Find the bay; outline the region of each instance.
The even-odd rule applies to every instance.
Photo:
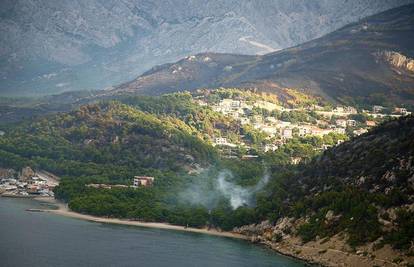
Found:
[[[27,208],[40,208],[41,203],[28,199],[16,199],[0,198],[0,266],[101,266],[226,266],[269,266],[292,267],[304,266],[304,263],[282,256],[267,248],[255,245],[242,240],[200,234],[157,229],[124,226],[96,223],[65,217],[43,212],[27,212]]]

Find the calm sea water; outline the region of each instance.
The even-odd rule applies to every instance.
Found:
[[[279,255],[266,248],[254,245],[244,241],[193,233],[186,233],[174,231],[102,224],[79,220],[46,213],[28,212],[24,209],[39,207],[39,203],[33,200],[0,198],[0,266],[71,266],[169,266],[282,266],[291,267],[304,266],[304,264]]]

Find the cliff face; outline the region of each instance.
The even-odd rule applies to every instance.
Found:
[[[376,56],[380,59],[378,60],[383,60],[393,66],[400,69],[408,71],[414,73],[414,59],[408,57],[400,53],[393,51],[384,51],[376,53]]]
[[[303,0],[283,1],[203,1],[199,0],[185,1],[159,0],[159,1],[138,0],[116,1],[112,0],[98,1],[16,1],[2,1],[2,8],[0,12],[0,54],[3,64],[0,64],[0,92],[30,89],[32,93],[57,92],[74,89],[100,89],[128,80],[155,65],[176,60],[188,55],[208,51],[246,54],[267,53],[301,43],[321,36],[346,24],[387,9],[413,2],[409,0],[330,1],[326,0],[308,1]]]

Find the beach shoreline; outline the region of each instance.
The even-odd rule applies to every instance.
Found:
[[[325,266],[321,263],[305,257],[300,257],[292,252],[281,249],[264,242],[254,242],[250,236],[236,233],[203,228],[202,229],[173,225],[166,223],[146,222],[123,219],[101,217],[74,212],[69,209],[66,203],[61,202],[52,197],[35,197],[33,199],[42,203],[46,203],[56,207],[58,209],[42,209],[40,211],[55,214],[61,216],[93,222],[99,223],[119,225],[141,227],[177,231],[195,233],[204,234],[221,237],[232,238],[246,241],[256,245],[266,247],[278,254],[304,263],[305,266]]]
[[[288,239],[281,243],[274,243],[262,240],[258,242],[252,236],[236,233],[203,228],[203,229],[179,226],[166,223],[148,222],[136,221],[124,219],[110,218],[101,217],[83,214],[72,211],[68,208],[67,204],[59,201],[51,197],[35,197],[34,200],[56,207],[56,209],[44,208],[35,211],[40,211],[58,215],[92,222],[119,225],[150,228],[176,231],[196,233],[229,238],[233,238],[250,242],[254,244],[267,247],[277,253],[284,256],[303,262],[305,266],[337,266],[341,264],[346,264],[343,266],[360,266],[366,267],[375,265],[382,266],[398,266],[390,260],[376,258],[372,259],[344,251],[327,248],[323,245],[316,244],[304,246],[295,238]]]
[[[204,234],[232,238],[240,239],[249,241],[251,239],[244,235],[239,234],[225,231],[219,231],[211,229],[201,228],[196,228],[173,225],[167,223],[147,222],[137,221],[125,219],[109,218],[95,216],[91,215],[83,214],[76,212],[72,211],[68,208],[67,204],[60,202],[55,199],[51,197],[35,197],[34,200],[41,202],[50,204],[57,207],[57,209],[42,209],[42,211],[62,216],[78,219],[94,222],[101,223],[111,224],[132,226],[163,229]]]

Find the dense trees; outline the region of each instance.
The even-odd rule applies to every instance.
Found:
[[[224,116],[220,113],[214,112],[211,108],[200,106],[193,101],[193,96],[188,92],[163,95],[158,97],[149,97],[141,96],[137,97],[121,98],[120,101],[142,111],[166,118],[173,118],[174,123],[182,124],[183,127],[187,127],[194,134],[199,134],[201,138],[206,134],[211,136],[215,134],[221,136],[234,134],[237,130],[237,126],[236,122],[229,118]]]
[[[23,124],[10,130],[7,135],[0,139],[0,152],[5,155],[0,159],[3,166],[20,168],[25,165],[30,165],[51,171],[62,176],[83,177],[98,177],[102,181],[124,181],[131,178],[133,174],[151,172],[155,169],[163,171],[173,170],[177,171],[186,166],[191,167],[193,163],[206,164],[215,159],[216,153],[213,148],[194,134],[192,129],[180,120],[169,117],[160,118],[153,115],[116,102],[97,105],[89,105],[67,114],[62,114],[32,122]]]

